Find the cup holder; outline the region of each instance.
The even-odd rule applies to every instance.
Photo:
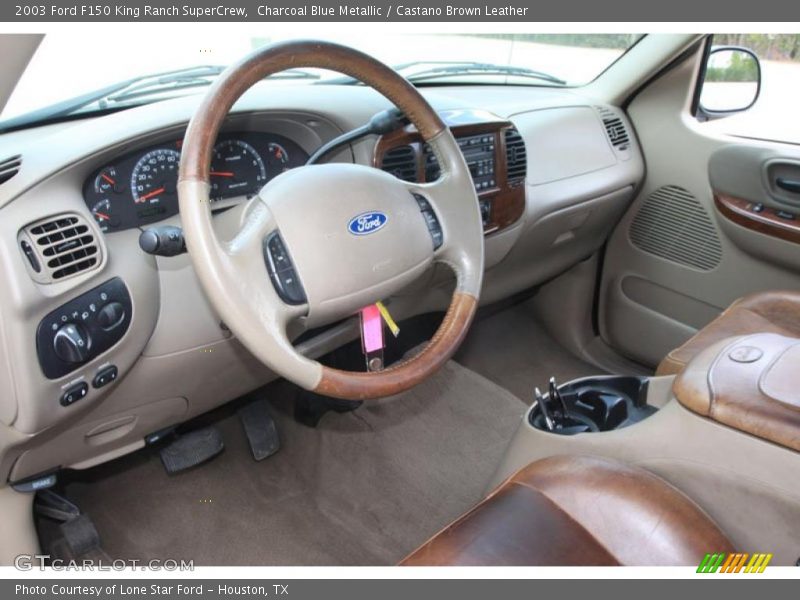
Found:
[[[648,378],[635,376],[598,376],[577,379],[556,387],[551,385],[551,391],[547,394],[539,397],[529,413],[528,419],[532,426],[549,433],[564,435],[608,431],[623,428],[645,419],[657,411],[655,407],[646,405]],[[542,403],[546,405],[542,412]]]

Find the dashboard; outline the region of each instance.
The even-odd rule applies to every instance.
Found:
[[[105,234],[143,226],[168,218],[178,213],[177,184],[182,139],[151,146],[113,158],[94,171],[83,183],[83,198],[99,227]],[[213,150],[211,168],[211,198],[213,202],[254,195],[269,181],[286,170],[305,164],[309,155],[292,140],[276,134],[256,132],[232,132],[220,134]]]
[[[53,436],[28,435],[0,468],[0,478],[17,482],[57,466],[101,461],[140,444],[150,433],[200,414],[266,383],[275,375],[242,347],[206,299],[188,254],[155,257],[139,249],[139,229],[161,221],[180,226],[176,188],[182,136],[202,97],[187,96],[97,117],[2,135],[3,156],[21,155],[22,168],[0,186],[0,267],[14,292],[0,298],[0,368],[0,387],[12,391],[0,397],[0,421],[27,435],[50,430]],[[484,222],[484,280],[481,303],[498,302],[563,272],[597,250],[621,216],[643,176],[644,165],[632,130],[628,149],[617,149],[608,135],[609,123],[630,128],[623,111],[549,89],[462,87],[426,89],[425,93],[456,137],[472,175]],[[222,126],[211,160],[214,232],[220,240],[233,239],[240,225],[240,211],[223,209],[242,203],[281,172],[304,164],[315,149],[360,126],[390,105],[372,90],[357,86],[264,86],[244,96]],[[422,186],[440,176],[436,157],[412,126],[382,136],[365,138],[331,156],[329,160],[376,167]],[[454,281],[449,269],[436,266],[388,302],[396,320],[446,309]],[[309,357],[321,356],[358,337],[353,319],[312,332],[298,319],[286,335]],[[52,354],[68,356],[68,368],[53,360]]]

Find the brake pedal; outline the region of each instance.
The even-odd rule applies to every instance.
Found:
[[[260,461],[276,453],[280,448],[280,441],[276,424],[269,411],[267,400],[262,398],[244,406],[238,412],[252,452],[253,457],[256,461]]]
[[[220,431],[215,427],[212,426],[196,430],[185,434],[160,450],[160,457],[163,465],[168,474],[172,475],[199,465],[215,457],[224,450],[224,442]]]
[[[34,510],[36,514],[58,523],[58,533],[53,535],[48,541],[46,551],[53,558],[64,560],[73,560],[89,558],[108,559],[102,548],[99,534],[94,524],[89,516],[81,512],[79,508],[65,497],[49,489],[38,492],[34,504]]]

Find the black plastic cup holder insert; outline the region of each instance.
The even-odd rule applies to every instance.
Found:
[[[555,429],[551,430],[546,425],[544,416],[538,404],[533,407],[528,416],[529,422],[533,427],[551,433],[563,435],[609,431],[626,427],[643,420],[657,411],[655,407],[646,404],[647,392],[649,378],[636,376],[612,376],[582,377],[559,386],[558,390],[562,397],[568,410],[567,415],[555,420]],[[552,399],[545,395],[544,399],[550,412],[559,411]]]

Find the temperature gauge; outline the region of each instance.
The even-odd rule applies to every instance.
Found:
[[[104,169],[96,176],[94,183],[94,189],[97,194],[120,193],[125,190],[124,189],[123,185],[118,181],[116,168],[112,166]]]
[[[274,176],[289,169],[289,154],[283,146],[277,143],[273,142],[268,144],[267,153],[267,160],[269,164],[271,176]]]

